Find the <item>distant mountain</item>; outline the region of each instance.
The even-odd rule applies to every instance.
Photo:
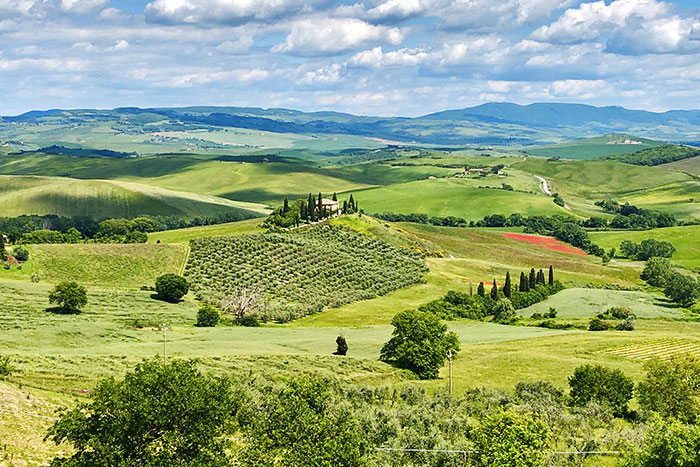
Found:
[[[116,133],[143,134],[167,131],[182,131],[207,129],[238,128],[279,133],[295,133],[322,135],[351,135],[378,138],[412,144],[429,144],[445,146],[474,145],[514,145],[527,146],[561,142],[613,133],[627,133],[642,137],[674,142],[700,140],[700,110],[676,110],[660,113],[616,107],[597,107],[580,104],[552,103],[537,103],[523,106],[511,103],[490,103],[468,108],[443,111],[415,118],[359,116],[332,111],[308,112],[280,108],[268,109],[244,107],[197,106],[180,108],[143,108],[129,107],[106,110],[89,109],[33,111],[20,115],[0,118],[0,141],[13,139],[22,133],[10,125],[35,125],[48,124],[69,127],[108,124]],[[57,131],[55,141],[41,141],[46,145],[62,143],[61,134]]]

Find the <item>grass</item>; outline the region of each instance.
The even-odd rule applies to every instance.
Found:
[[[6,216],[18,216],[24,214],[56,214],[65,216],[88,215],[99,218],[110,217],[133,217],[144,214],[159,215],[176,215],[190,217],[211,215],[223,212],[238,212],[242,218],[262,215],[266,211],[264,206],[247,203],[234,202],[226,199],[158,188],[141,184],[100,180],[85,180],[51,177],[23,176],[0,176],[0,210]]]
[[[489,181],[450,178],[418,181],[398,184],[355,192],[355,196],[363,209],[367,212],[378,213],[389,211],[400,213],[425,213],[435,216],[455,216],[475,221],[481,219],[486,215],[497,213],[508,215],[517,212],[527,215],[543,214],[547,215],[568,213],[565,209],[554,204],[551,198],[541,193],[526,193],[496,189],[477,188],[481,185],[489,185]],[[497,181],[498,185],[509,182],[509,177]]]
[[[261,218],[247,220],[229,223],[172,230],[152,233],[148,234],[148,243],[155,243],[159,241],[162,243],[188,243],[190,240],[215,236],[226,236],[246,234],[260,233],[261,231],[259,227],[262,222]]]
[[[166,273],[180,273],[187,251],[186,245],[175,244],[59,244],[57,245],[29,245],[30,259],[19,271],[15,267],[9,271],[0,269],[0,276],[28,279],[32,273],[38,274],[41,280],[53,283],[63,281],[76,281],[82,284],[101,284],[117,287],[138,287],[144,285],[153,285],[156,277]]]
[[[688,172],[696,175],[700,175],[700,157],[696,157],[687,159],[667,164],[662,165],[663,168],[670,170],[675,170],[679,171]]]
[[[640,138],[627,135],[606,135],[602,136],[572,141],[553,145],[544,146],[527,149],[527,153],[538,156],[545,157],[560,157],[566,159],[591,159],[602,156],[632,153],[641,150],[661,146],[663,142]],[[620,144],[627,139],[638,142],[643,144]]]
[[[677,251],[672,260],[676,265],[692,270],[697,271],[700,267],[700,226],[680,226],[676,227],[662,228],[643,231],[614,231],[592,232],[591,237],[594,242],[604,248],[609,249],[614,247],[619,248],[620,243],[625,240],[629,240],[633,242],[638,243],[645,239],[653,239],[661,241],[667,241],[673,244]]]

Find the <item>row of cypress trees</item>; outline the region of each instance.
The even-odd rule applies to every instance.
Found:
[[[533,267],[527,276],[524,272],[520,272],[520,278],[518,287],[514,290],[511,280],[510,272],[506,273],[504,284],[501,290],[503,294],[506,298],[510,298],[513,292],[526,292],[540,285],[545,285],[554,286],[554,273],[552,265],[549,266],[548,278],[545,278],[545,274],[541,268],[537,273]],[[494,278],[490,294],[491,299],[497,300],[499,291],[496,280]],[[477,288],[477,294],[482,297],[485,297],[485,287],[484,282],[480,282]]]
[[[323,204],[323,194],[319,192],[317,197],[309,193],[307,201],[301,201],[299,214],[301,220],[307,223],[318,221],[332,216],[335,212],[330,212]],[[346,214],[350,214],[358,212],[358,204],[351,193],[349,199],[342,202],[342,212]],[[289,211],[289,203],[286,197],[284,201],[282,213],[285,214]],[[333,192],[332,201],[338,201],[337,194]]]

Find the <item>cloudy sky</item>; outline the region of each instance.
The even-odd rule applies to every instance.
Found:
[[[345,111],[359,114],[412,116],[449,108],[459,108],[491,101],[533,102],[544,101],[575,102],[656,110],[700,108],[700,0],[617,0],[593,1],[559,0],[0,0],[0,114],[11,115],[32,109],[134,106],[227,105]]]

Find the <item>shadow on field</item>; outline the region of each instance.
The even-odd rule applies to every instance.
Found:
[[[45,311],[56,314],[69,315],[80,314],[81,310],[68,309],[63,307],[49,307],[45,309]]]

